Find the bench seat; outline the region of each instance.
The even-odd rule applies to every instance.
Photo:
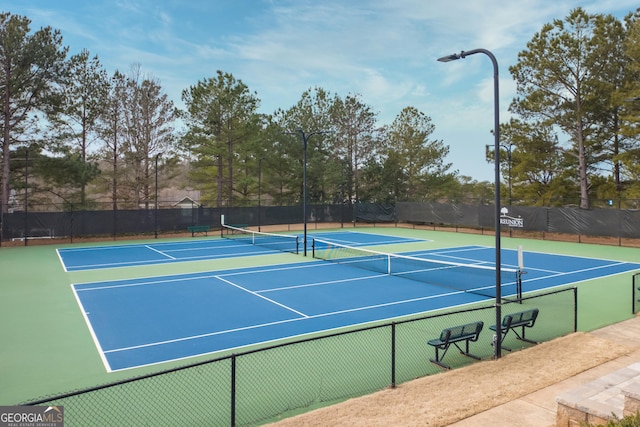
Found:
[[[484,324],[482,321],[480,321],[443,329],[439,338],[429,340],[427,343],[435,348],[435,359],[430,359],[430,361],[446,369],[450,369],[450,366],[446,365],[442,361],[451,344],[458,348],[461,354],[475,359],[480,360],[480,357],[471,354],[469,350],[469,342],[478,340],[479,335],[483,328]],[[465,341],[465,349],[463,350],[458,343]],[[439,350],[443,350],[441,355]]]
[[[534,326],[539,313],[539,309],[536,308],[532,309],[505,315],[501,323],[501,340],[500,344],[502,348],[508,351],[512,349],[502,346],[503,342],[509,331],[513,331],[517,338],[522,341],[534,344],[538,344],[538,342],[526,338],[525,333],[525,328],[531,328]],[[491,325],[490,330],[497,331],[496,325]],[[520,332],[516,329],[520,327]]]
[[[197,234],[201,234],[208,235],[209,230],[210,232],[210,227],[207,225],[198,225],[194,226],[191,226],[187,227],[187,230],[192,233],[192,237],[193,237]]]

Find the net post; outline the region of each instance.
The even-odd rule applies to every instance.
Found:
[[[262,246],[274,250],[278,250],[284,252],[297,254],[299,250],[299,237],[296,235],[287,235],[255,231],[247,228],[239,228],[232,225],[223,224],[221,230],[221,238],[234,239],[243,243],[255,246]]]
[[[517,250],[518,260],[518,268],[516,274],[516,296],[518,303],[522,304],[522,276],[524,273],[524,261],[523,246],[519,245]]]
[[[315,240],[313,237],[312,242],[312,258],[315,258]],[[297,240],[296,241],[297,243]]]

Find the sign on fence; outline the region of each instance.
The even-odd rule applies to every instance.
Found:
[[[506,225],[510,227],[523,228],[524,226],[524,219],[520,217],[513,217],[508,215],[508,210],[505,206],[501,209],[500,224],[502,225]]]

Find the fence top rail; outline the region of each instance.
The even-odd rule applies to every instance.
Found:
[[[34,406],[95,391],[119,386],[125,384],[143,380],[192,368],[261,352],[292,345],[361,332],[371,330],[385,328],[408,323],[463,313],[468,313],[483,310],[492,309],[494,305],[479,306],[434,314],[428,314],[423,316],[401,320],[393,320],[389,322],[340,331],[307,338],[303,338],[246,351],[188,364],[143,375],[133,377],[109,383],[72,391],[65,393],[41,398],[36,400],[20,403],[20,405]],[[546,292],[539,293],[527,297],[523,297],[522,301],[543,297],[566,292],[577,293],[577,287],[569,287]],[[510,301],[502,304],[504,305],[514,303]]]

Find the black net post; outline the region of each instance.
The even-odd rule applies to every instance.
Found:
[[[519,269],[516,274],[516,298],[519,303],[523,302],[522,301],[522,275],[525,273],[520,269]]]

